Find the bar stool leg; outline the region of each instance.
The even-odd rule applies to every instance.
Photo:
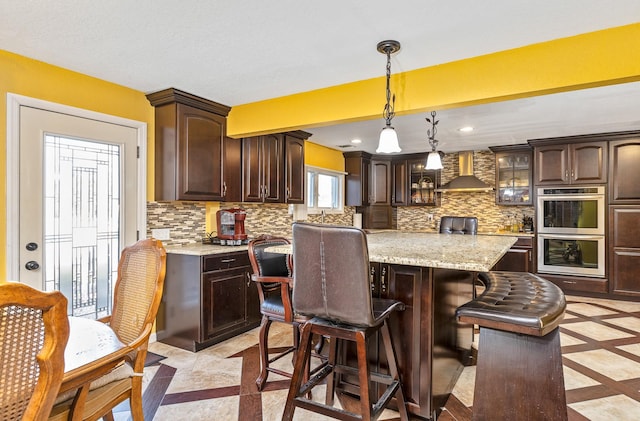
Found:
[[[355,334],[357,353],[358,366],[361,410],[362,421],[370,421],[372,409],[371,403],[370,378],[370,374],[366,339],[364,332],[360,331]]]
[[[306,366],[310,358],[311,350],[311,337],[312,323],[305,323],[302,328],[302,335],[299,348],[298,349],[293,373],[282,419],[284,421],[291,421],[293,417],[295,408],[295,400],[298,396],[306,370]]]
[[[500,419],[515,421],[525,421],[539,419],[550,421],[567,421],[566,397],[565,393],[560,340],[558,327],[544,336],[534,336],[481,327],[478,360],[476,371],[475,390],[472,419],[476,421],[490,421]]]
[[[400,381],[399,372],[397,366],[397,359],[394,346],[393,346],[389,328],[386,319],[381,329],[385,351],[387,357],[390,374],[395,381]],[[408,421],[408,413],[401,383],[396,393],[396,399],[401,421]]]
[[[268,374],[267,368],[269,364],[268,336],[270,328],[272,322],[267,316],[263,316],[260,329],[259,336],[260,345],[259,346],[260,350],[260,354],[261,370],[260,374],[256,380],[256,384],[260,392],[262,390],[267,380]]]
[[[326,381],[326,396],[325,401],[326,405],[333,406],[335,397],[335,373],[333,369],[336,365],[337,355],[337,348],[338,338],[332,337],[329,344],[328,365],[332,368],[331,373],[327,376]]]

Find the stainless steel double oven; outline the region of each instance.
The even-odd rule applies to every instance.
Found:
[[[555,274],[597,277],[605,277],[605,186],[585,186],[577,187],[567,186],[565,187],[541,187],[537,189],[538,263],[538,272]]]

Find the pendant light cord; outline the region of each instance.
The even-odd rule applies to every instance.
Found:
[[[394,108],[395,104],[395,94],[391,97],[390,87],[391,65],[391,57],[390,59],[391,52],[391,48],[386,48],[387,61],[386,70],[386,104],[384,108],[383,116],[385,119],[387,126],[390,126],[392,118],[395,116]]]
[[[431,123],[432,127],[432,128],[427,130],[428,137],[428,141],[434,152],[435,152],[438,144],[438,140],[435,139],[435,138],[437,131],[436,125],[438,124],[439,120],[436,120],[436,111],[432,111],[431,114],[431,119],[427,117],[428,118],[425,118],[427,122]]]

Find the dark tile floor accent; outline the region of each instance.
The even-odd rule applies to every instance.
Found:
[[[155,352],[168,358],[149,368],[144,395],[146,419],[156,421],[185,419],[192,420],[280,420],[289,380],[272,374],[264,390],[259,393],[254,383],[259,371],[259,362],[256,330],[195,354],[155,342],[149,346]],[[625,421],[640,420],[640,302],[602,300],[567,296],[568,305],[565,317],[561,325],[561,337],[569,421],[590,421],[610,420]],[[465,368],[438,421],[471,421],[475,366]],[[201,387],[202,373],[210,373],[213,378],[228,376],[228,384],[214,387]],[[312,414],[296,411],[296,419],[310,421],[326,419]],[[121,412],[115,414],[118,420],[128,419],[127,406],[120,406]],[[282,331],[279,346],[285,346],[289,329]],[[397,420],[397,413],[391,412],[380,418],[386,420]],[[193,373],[193,388],[189,390],[189,373]],[[227,368],[218,368],[215,362]],[[226,372],[218,375],[218,369]]]

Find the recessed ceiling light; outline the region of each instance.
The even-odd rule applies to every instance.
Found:
[[[471,126],[466,126],[461,128],[458,130],[461,132],[467,133],[468,132],[471,132],[475,129]]]
[[[358,138],[351,140],[351,143],[356,144],[358,144],[362,143],[361,139],[356,139]]]

